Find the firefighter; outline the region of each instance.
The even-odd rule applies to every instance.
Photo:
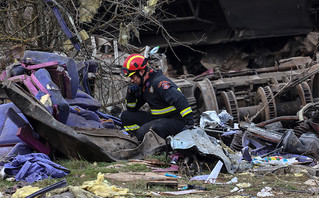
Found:
[[[146,133],[151,129],[164,139],[170,135],[175,135],[183,130],[193,128],[194,123],[192,110],[186,98],[176,84],[172,82],[169,78],[165,77],[160,70],[156,71],[148,66],[148,59],[139,54],[132,54],[125,59],[122,69],[122,73],[125,77],[129,77],[132,84],[128,88],[126,98],[126,105],[127,109],[121,115],[122,125],[129,134],[134,135],[141,141]],[[139,109],[147,102],[151,111],[143,111]]]

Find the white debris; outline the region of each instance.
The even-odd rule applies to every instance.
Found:
[[[239,189],[240,188],[236,187],[234,188],[229,192],[232,193],[238,191]]]
[[[272,189],[271,187],[264,187],[261,191],[257,193],[257,197],[268,197],[273,196],[275,195],[270,192]]]

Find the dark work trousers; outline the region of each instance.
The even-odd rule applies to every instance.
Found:
[[[144,136],[149,130],[151,127],[154,132],[155,132],[161,137],[165,139],[167,136],[171,135],[175,135],[180,132],[181,132],[184,127],[185,127],[185,123],[183,121],[175,119],[165,118],[154,119],[152,115],[148,112],[142,111],[135,112],[131,112],[126,110],[126,111],[122,112],[121,117],[121,121],[123,126],[129,134],[134,135],[138,138],[139,141],[142,141]],[[135,126],[135,130],[134,131],[134,127],[130,130],[129,131],[128,126]]]

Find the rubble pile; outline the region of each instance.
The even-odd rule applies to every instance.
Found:
[[[315,1],[301,1],[281,3],[270,2],[262,4],[247,1],[246,6],[236,6],[236,1],[210,1],[205,2],[181,1],[161,3],[157,0],[139,1],[77,1],[69,3],[52,0],[38,1],[6,1],[1,4],[0,20],[3,27],[1,32],[0,75],[0,178],[13,183],[5,191],[0,193],[0,197],[108,197],[131,196],[186,196],[193,194],[215,195],[214,189],[225,190],[223,197],[234,195],[256,197],[284,196],[284,191],[312,194],[318,194],[319,126],[319,32],[311,32],[318,29],[319,4]],[[144,54],[143,66],[147,64],[154,70],[161,70],[166,77],[177,77],[172,80],[186,97],[192,110],[187,106],[187,115],[194,115],[195,128],[192,124],[164,139],[151,129],[145,135],[142,141],[126,132],[119,115],[125,110],[125,94],[128,83],[119,72],[128,53]],[[104,166],[94,178],[76,186],[67,185],[72,168],[58,164],[60,159],[89,162],[95,166],[99,163]],[[245,175],[265,179],[267,175],[290,175],[296,178],[307,177],[306,187],[301,190],[291,189],[281,189],[277,186],[268,186],[273,180],[260,182],[263,186],[253,193],[249,190],[256,188],[255,183],[239,177]],[[113,180],[123,186],[130,182],[135,184],[134,188],[138,187],[138,181],[144,181],[144,192],[139,194],[132,193],[135,189],[112,185]],[[130,168],[133,163],[147,166],[148,171],[135,171]],[[36,184],[50,179],[58,181],[41,189]],[[165,155],[167,162],[146,158],[156,154]],[[129,172],[116,171],[128,165]],[[166,190],[151,190],[161,186]],[[145,105],[140,109],[149,110],[149,106]],[[106,174],[108,169],[112,169],[112,174]],[[150,93],[157,93],[151,86]],[[87,177],[83,174],[75,177]]]
[[[178,185],[177,178],[188,177],[190,181],[202,181],[206,184],[218,184],[218,176],[221,171],[230,174],[246,172],[262,175],[268,172],[281,172],[285,167],[304,166],[318,175],[315,170],[319,156],[319,120],[318,79],[319,65],[308,57],[295,57],[281,61],[280,65],[253,71],[245,70],[239,72],[215,73],[183,79],[173,79],[187,98],[193,111],[197,126],[193,129],[187,129],[164,140],[151,130],[145,136],[142,142],[126,133],[121,126],[121,121],[118,117],[100,111],[101,103],[93,97],[87,81],[82,79],[87,77],[86,72],[98,70],[98,62],[91,60],[83,62],[77,62],[71,58],[51,53],[36,51],[26,51],[20,61],[6,67],[1,75],[2,91],[5,95],[6,102],[0,106],[1,118],[0,148],[3,170],[3,179],[12,174],[16,181],[24,181],[31,183],[48,178],[48,173],[52,178],[66,177],[70,170],[49,160],[61,157],[98,161],[113,162],[134,159],[144,160],[148,156],[157,152],[165,152],[170,155],[171,161],[170,167],[153,171],[175,179],[174,181],[158,181],[152,177],[147,186],[165,185],[174,188]],[[194,185],[189,185],[180,191],[163,192],[162,195],[175,195],[205,192],[206,188]],[[249,183],[240,183],[235,177],[226,184],[238,184],[236,192],[249,187]],[[272,191],[265,187],[259,194],[271,194]],[[212,168],[209,175],[202,175],[208,167]],[[89,193],[83,188],[80,193]],[[294,168],[284,170],[292,172]],[[44,166],[44,162],[52,166]]]

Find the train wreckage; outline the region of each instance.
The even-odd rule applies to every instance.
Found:
[[[186,1],[176,0],[167,5],[161,1],[162,8],[173,15],[162,17],[162,9],[155,9],[156,1],[147,1],[147,6],[142,7],[144,17],[145,10],[152,11],[145,17],[161,16],[155,26],[148,24],[146,29],[142,28],[146,24],[132,28],[132,24],[142,22],[139,17],[132,17],[131,23],[121,23],[119,31],[107,25],[110,18],[116,18],[111,9],[121,10],[111,2],[101,1],[91,3],[97,8],[89,14],[92,21],[77,22],[74,36],[65,25],[62,15],[69,7],[50,0],[45,0],[47,8],[53,12],[68,39],[56,52],[51,46],[61,41],[48,39],[50,45],[39,48],[26,45],[13,46],[0,58],[8,62],[1,62],[3,70],[0,76],[0,153],[2,170],[0,176],[4,179],[8,175],[15,176],[15,180],[31,183],[48,178],[61,178],[71,172],[67,169],[50,161],[64,158],[96,162],[141,161],[151,155],[159,153],[171,158],[170,167],[156,171],[173,171],[192,180],[203,180],[214,185],[221,170],[230,174],[247,171],[256,175],[292,171],[299,165],[308,170],[309,175],[318,176],[319,144],[319,44],[318,21],[319,5],[317,1],[270,1],[262,3],[246,0],[245,7],[233,0],[217,1]],[[145,135],[142,141],[126,132],[119,117],[125,109],[124,97],[128,84],[119,71],[127,51],[147,55],[150,48],[146,45],[157,46],[158,51],[148,60],[153,70],[161,69],[165,75],[173,80],[187,99],[194,115],[195,128],[183,130],[177,134],[163,139],[151,129]],[[159,34],[159,25],[172,36],[168,41],[165,34]],[[237,176],[230,181],[217,184],[237,184]],[[37,191],[42,193],[58,186],[54,184],[48,188]],[[211,171],[211,175],[201,175],[205,169]],[[48,16],[44,24],[53,24]],[[127,50],[121,41],[130,43]],[[100,24],[102,21],[107,22],[99,27],[90,25]],[[129,38],[133,31],[137,38]],[[148,110],[149,106],[143,105],[142,110]],[[73,7],[68,12],[75,15]],[[14,63],[7,65],[10,57]],[[86,6],[80,3],[72,6]],[[117,33],[121,39],[113,37]],[[57,183],[65,185],[65,180]],[[77,33],[77,27],[83,30]]]
[[[53,156],[58,152],[70,158],[79,158],[91,161],[112,161],[127,160],[132,158],[143,159],[149,154],[165,149],[168,141],[161,138],[151,131],[145,136],[143,142],[139,143],[136,138],[122,132],[121,122],[117,117],[100,112],[98,102],[88,94],[79,90],[79,68],[83,70],[83,63],[77,62],[70,58],[46,52],[26,51],[21,62],[10,66],[1,74],[2,84],[2,91],[11,102],[1,105],[2,118],[2,144],[12,149],[7,155],[18,152],[17,144],[24,143],[33,150]],[[207,74],[195,77],[183,79],[174,79],[175,83],[179,86],[191,105],[199,129],[204,130],[206,135],[200,137],[206,139],[208,135],[217,138],[221,135],[228,138],[230,148],[237,152],[254,143],[252,147],[260,149],[276,150],[276,146],[282,144],[281,151],[293,152],[299,154],[307,152],[307,147],[301,143],[302,150],[295,149],[282,139],[288,138],[296,140],[311,130],[315,137],[311,140],[319,142],[316,136],[318,132],[318,98],[319,64],[309,57],[293,57],[279,61],[280,65],[252,70],[248,69],[237,72]],[[209,153],[202,152],[203,156],[211,155],[223,160],[229,173],[232,173],[239,168],[234,166],[234,160],[217,147]],[[218,114],[226,111],[229,118],[222,124],[211,117],[207,117],[207,112],[213,112]],[[177,150],[186,149],[178,147],[176,141],[183,141],[170,137],[171,146]],[[267,125],[282,123],[274,129],[267,129]],[[191,145],[201,151],[201,143],[196,142]],[[95,62],[85,62],[86,67],[94,66]],[[307,154],[319,159],[315,151]]]

